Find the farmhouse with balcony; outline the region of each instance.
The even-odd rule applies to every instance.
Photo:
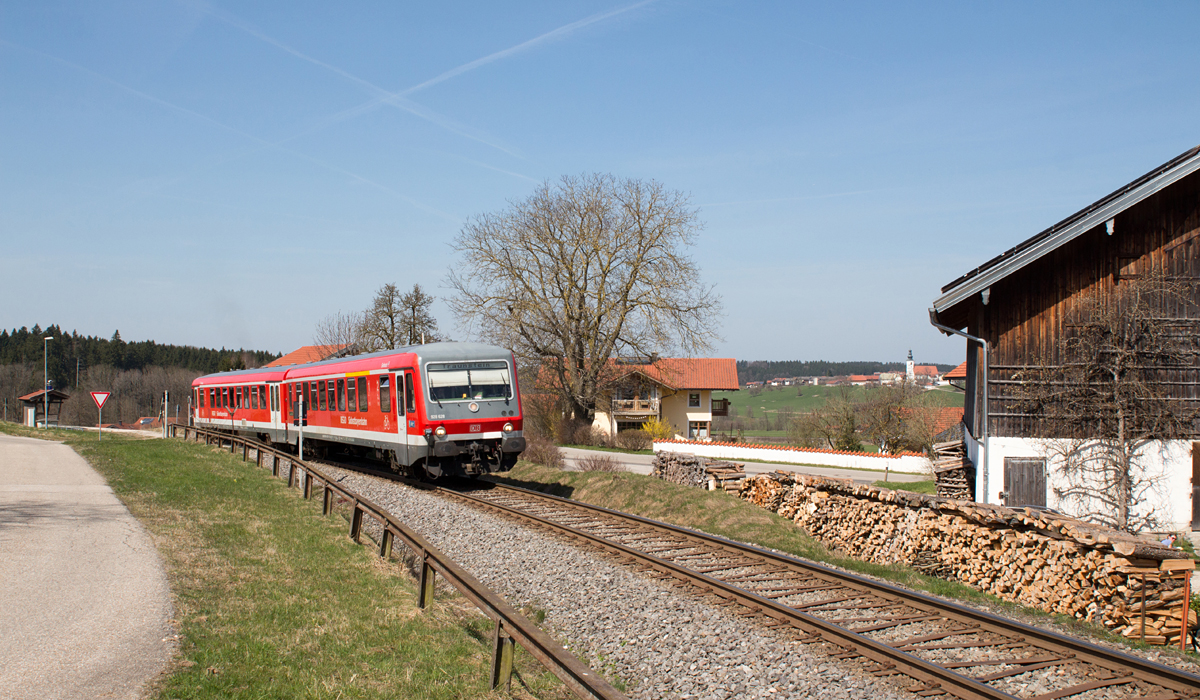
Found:
[[[657,418],[673,426],[676,435],[690,439],[710,440],[712,417],[728,415],[729,399],[712,399],[712,391],[735,391],[740,389],[735,360],[724,358],[662,358],[650,363],[618,362],[619,376],[608,399],[597,403],[594,425],[611,436],[621,430],[638,429],[650,418]]]
[[[930,309],[930,322],[943,331],[967,336],[966,364],[947,374],[951,383],[965,385],[964,425],[967,454],[976,466],[975,495],[978,501],[1019,506],[1030,504],[1069,509],[1054,492],[1063,486],[1055,455],[1046,448],[1055,439],[1077,436],[1047,435],[1045,414],[1032,412],[1018,393],[1028,386],[1027,372],[1061,369],[1065,364],[1063,338],[1077,338],[1082,318],[1093,309],[1120,310],[1128,323],[1125,297],[1119,296],[1140,278],[1178,285],[1183,297],[1149,294],[1150,316],[1170,327],[1171,337],[1190,343],[1200,328],[1200,150],[1197,146],[947,284]],[[1150,441],[1138,453],[1146,470],[1160,477],[1141,506],[1154,509],[1163,526],[1176,530],[1200,530],[1200,430],[1191,422],[1191,433],[1180,439]],[[1172,408],[1168,413],[1183,416],[1200,408],[1200,353],[1189,352],[1177,364],[1148,366],[1138,370]],[[1160,349],[1140,347],[1133,352],[1142,356]],[[1094,427],[1083,438],[1095,437]]]

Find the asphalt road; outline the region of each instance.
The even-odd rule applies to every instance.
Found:
[[[869,484],[885,478],[884,471],[874,471],[808,466],[785,463],[771,463],[745,462],[745,471],[749,474],[767,473],[779,470],[821,476],[851,479],[856,482]],[[564,459],[567,469],[575,469],[579,460],[591,455],[608,455],[619,461],[630,471],[641,474],[650,474],[654,456],[563,447]],[[930,477],[923,475],[892,472],[887,475],[890,481],[905,482],[925,480]]]
[[[97,473],[69,447],[50,442],[0,434],[0,696],[13,700],[95,698],[138,699],[146,683],[164,670],[174,648],[169,587],[160,558],[150,538]]]

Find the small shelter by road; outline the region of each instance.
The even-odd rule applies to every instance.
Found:
[[[24,418],[23,423],[29,427],[35,427],[39,425],[58,425],[62,403],[71,395],[55,390],[41,390],[19,397],[22,404]],[[44,414],[48,408],[49,420]]]

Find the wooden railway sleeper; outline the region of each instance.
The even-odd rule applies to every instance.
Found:
[[[917,637],[913,637],[902,640],[893,645],[896,649],[901,649],[926,642],[939,640],[948,637],[977,632],[981,627],[977,624],[972,624],[961,628],[946,630],[934,634]]]
[[[1066,697],[1105,687],[1116,685],[1124,685],[1135,682],[1132,676],[1132,672],[1126,676],[1121,676],[1105,679],[1100,679],[1080,684],[1048,693],[1036,696],[1030,700],[1055,700]]]

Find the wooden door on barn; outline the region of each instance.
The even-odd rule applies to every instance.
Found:
[[[1193,472],[1191,482],[1192,506],[1192,521],[1191,526],[1193,531],[1200,530],[1200,443],[1193,443],[1192,450]]]
[[[1046,489],[1045,460],[1038,458],[1006,458],[1004,460],[1004,488],[1005,504],[1010,507],[1046,506]]]

